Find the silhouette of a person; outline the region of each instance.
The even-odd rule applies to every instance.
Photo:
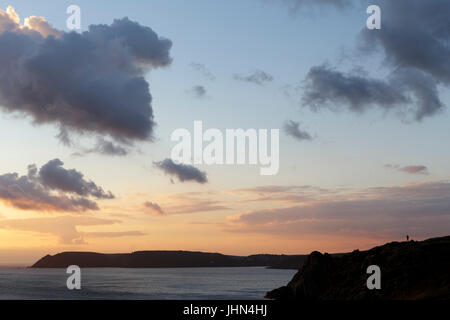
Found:
[[[409,240],[409,235],[406,236],[407,240],[408,242]]]

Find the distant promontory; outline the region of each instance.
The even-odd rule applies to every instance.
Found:
[[[168,268],[193,267],[252,267],[257,266],[281,269],[298,269],[304,262],[308,256],[306,255],[278,255],[264,254],[245,256],[234,256],[217,253],[194,252],[188,251],[138,251],[138,252],[118,254],[107,254],[88,252],[65,252],[54,255],[48,255],[42,258],[30,267],[35,268],[66,268],[71,265],[76,265],[82,268]]]

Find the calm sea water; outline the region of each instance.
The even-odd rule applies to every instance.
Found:
[[[82,269],[82,289],[70,291],[66,286],[67,275],[64,269],[26,269],[0,268],[0,299],[133,299],[243,299],[263,299],[266,292],[286,284],[295,274],[296,270],[277,270],[260,267],[248,267],[243,268],[174,268],[142,269],[100,268]]]

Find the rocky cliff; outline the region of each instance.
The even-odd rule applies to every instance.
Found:
[[[450,299],[450,236],[447,237],[436,238],[423,241],[393,242],[365,251],[357,251],[339,256],[333,256],[316,252],[311,253],[304,264],[290,282],[285,286],[274,290],[267,293],[266,298],[281,300],[389,300]],[[367,268],[371,265],[376,265],[380,267],[381,273],[381,289],[369,290],[366,283],[371,274],[367,274]]]

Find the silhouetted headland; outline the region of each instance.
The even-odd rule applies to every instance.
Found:
[[[311,253],[303,265],[290,282],[285,286],[271,291],[266,294],[268,299],[301,301],[308,300],[389,300],[450,299],[450,236],[419,241],[395,242],[376,247],[367,251],[356,251],[338,256],[334,256],[317,252]],[[367,269],[371,265],[378,265],[381,271],[381,289],[368,290],[366,282],[371,275],[366,273]]]
[[[234,256],[217,253],[192,252],[188,251],[138,251],[138,252],[119,254],[107,254],[88,252],[65,252],[54,255],[48,255],[42,258],[33,265],[32,268],[66,268],[71,265],[76,265],[82,268],[105,267],[130,268],[164,268],[187,267],[244,267],[261,266],[280,269],[296,269],[304,263],[308,255],[276,255],[264,254],[245,256]]]

